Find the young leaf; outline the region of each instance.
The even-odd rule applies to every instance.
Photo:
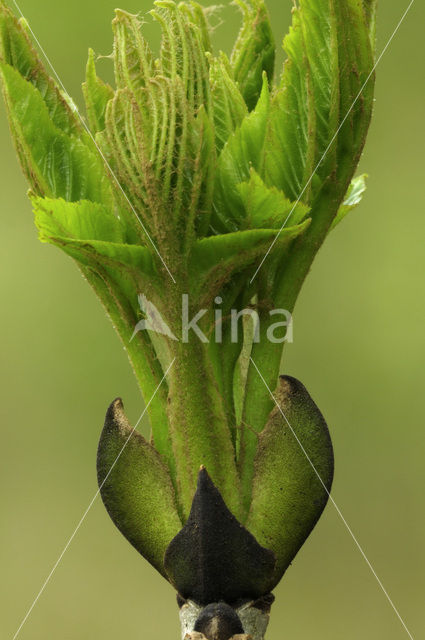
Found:
[[[101,144],[107,154],[111,154],[109,159],[121,185],[136,211],[143,212],[146,227],[152,232],[152,213],[160,209],[160,198],[158,194],[158,186],[151,158],[152,141],[154,136],[153,132],[144,110],[140,108],[140,103],[129,89],[119,89],[108,103],[105,118],[105,134]],[[146,93],[140,92],[140,97],[146,98]],[[104,142],[105,138],[108,144],[105,148]]]
[[[302,1],[299,7],[293,8],[293,20],[289,35],[284,39],[284,48],[288,56],[282,78],[282,86],[273,97],[271,108],[268,135],[268,152],[265,165],[266,181],[282,190],[289,199],[296,201],[301,195],[315,167],[336,129],[336,119],[338,115],[338,53],[337,49],[335,17],[332,5],[334,0],[313,0],[309,2]],[[303,201],[308,203],[310,190],[303,194]],[[331,150],[326,159],[327,166],[334,154]]]
[[[167,148],[168,152],[163,190],[171,199],[174,218],[184,226],[186,224],[185,205],[187,201],[187,193],[191,191],[191,182],[197,179],[191,166],[196,166],[198,155],[197,151],[192,155],[191,133],[199,110],[203,107],[208,116],[212,110],[208,62],[204,48],[205,37],[191,20],[191,12],[186,10],[183,3],[178,5],[171,0],[157,0],[152,15],[161,24],[162,32],[161,53],[158,68],[159,74],[169,79],[170,92],[170,102],[174,108],[173,118],[169,119],[171,134]],[[189,221],[193,220],[192,214]]]
[[[186,213],[184,222],[188,231],[188,239],[187,250],[189,250],[196,236],[204,236],[208,231],[211,214],[215,173],[215,140],[213,127],[204,107],[202,106],[192,124],[187,161],[185,169],[186,181],[186,187],[184,191],[183,208]]]
[[[0,60],[12,67],[26,80],[32,84],[39,92],[47,108],[50,117],[55,127],[68,134],[81,135],[83,130],[80,121],[71,108],[60,89],[46,72],[31,42],[24,19],[18,20],[4,4],[0,2]]]
[[[118,9],[115,12],[116,16],[113,21],[114,41],[114,52],[115,76],[118,89],[130,89],[135,95],[141,87],[146,87],[153,73],[153,55],[148,44],[142,35],[141,30],[142,24],[138,17]]]
[[[199,34],[201,38],[202,47],[205,52],[212,52],[211,33],[212,30],[208,21],[208,13],[215,8],[213,7],[206,9],[193,0],[189,2],[184,2],[179,5],[180,10],[188,15],[190,20],[199,30]]]
[[[48,242],[61,248],[82,265],[102,274],[119,289],[136,311],[138,311],[137,296],[139,291],[145,291],[151,295],[154,285],[158,285],[157,276],[153,262],[152,256],[148,249],[139,245],[119,244],[93,240],[85,241],[57,236],[48,238]]]
[[[54,199],[34,197],[31,198],[36,218],[36,222],[41,234],[41,238],[43,241],[51,237],[56,236],[84,241],[101,241],[117,243],[124,243],[126,235],[125,228],[121,221],[110,212],[107,208],[100,204],[87,201],[82,201],[75,203],[68,202],[63,199]]]
[[[345,192],[351,180],[363,149],[372,114],[375,77],[372,72],[374,67],[374,48],[371,41],[370,24],[367,23],[362,4],[357,0],[350,0],[349,2],[335,3],[335,11],[337,23],[338,38],[340,114],[339,118],[340,128],[337,138],[337,156],[339,188],[344,190],[341,199],[345,196]]]
[[[90,128],[93,134],[103,131],[105,127],[105,116],[107,103],[113,98],[114,93],[112,87],[104,82],[97,76],[95,62],[95,55],[92,49],[90,49],[86,70],[86,80],[83,84],[83,90]]]
[[[303,385],[293,378],[286,376],[280,378],[276,399],[280,408],[275,407],[264,430],[260,435],[255,463],[251,509],[245,525],[263,547],[273,550],[277,560],[274,575],[268,587],[270,591],[275,587],[318,520],[327,502],[332,483],[334,462],[332,445],[325,420]]]
[[[57,128],[50,116],[47,106],[40,93],[33,84],[26,80],[13,67],[0,62],[0,71],[12,130],[21,159],[31,185],[38,194],[53,197],[60,197],[73,202],[84,199],[100,202],[110,202],[110,187],[101,162],[98,156],[76,137],[64,133]]]
[[[173,80],[178,76],[180,77],[189,111],[194,114],[200,106],[204,105],[208,113],[210,108],[209,67],[204,47],[205,41],[205,34],[201,32],[191,20],[192,16],[183,3],[178,5],[172,0],[155,0],[155,10],[151,11],[151,15],[160,23],[162,30],[162,37],[160,63],[160,68],[163,74]],[[185,127],[185,113],[182,113],[182,128]]]
[[[268,188],[256,171],[252,169],[249,181],[241,184],[237,187],[246,211],[248,226],[251,228],[269,228],[280,229],[283,224],[287,227],[295,226],[304,220],[309,212],[309,208],[300,202],[294,203],[287,199],[283,193],[274,187]]]
[[[222,53],[218,58],[210,58],[210,78],[213,107],[215,135],[217,152],[220,153],[229,138],[242,123],[248,114],[248,110],[245,102],[236,83],[232,78],[230,65],[226,56]]]
[[[207,237],[197,241],[193,247],[189,265],[189,272],[191,276],[191,286],[201,300],[200,306],[209,304],[225,285],[237,274],[253,266],[263,257],[278,234],[280,229],[255,229]],[[304,232],[310,223],[307,219],[303,224],[285,229],[279,234],[279,238],[274,247],[273,254],[281,254],[283,250],[293,240]]]
[[[137,296],[141,289],[146,290],[147,282],[151,285],[156,281],[156,276],[152,256],[148,249],[139,245],[126,244],[126,234],[122,223],[112,214],[100,205],[86,201],[71,203],[60,200],[33,198],[33,202],[36,224],[40,232],[40,239],[59,247],[84,267],[99,273],[119,288],[129,301],[130,305],[137,311]]]
[[[261,174],[263,167],[263,163],[266,139],[267,122],[269,111],[270,99],[267,79],[264,75],[262,93],[255,110],[246,117],[239,128],[229,138],[218,160],[214,198],[214,210],[212,218],[212,226],[217,234],[246,228],[245,211],[238,187],[241,183],[249,181],[251,167]]]
[[[118,399],[114,401],[108,410],[104,427],[99,444],[97,463],[98,480],[102,499],[111,518],[120,531],[142,556],[150,562],[167,579],[164,567],[164,556],[169,543],[178,533],[182,526],[178,513],[175,494],[167,468],[156,450],[137,432],[130,425],[124,413],[122,402]]]
[[[236,0],[236,4],[241,8],[243,15],[243,24],[231,56],[231,64],[234,74],[234,78],[250,111],[254,109],[260,96],[263,84],[264,71],[270,84],[273,79],[275,59],[275,44],[268,11],[263,0]]]
[[[373,56],[362,6],[358,0],[348,0],[343,3],[332,0],[300,0],[299,8],[294,8],[292,30],[283,43],[288,56],[282,78],[282,86],[272,99],[269,133],[270,149],[265,162],[266,183],[280,188],[291,201],[301,198],[306,203],[312,202],[327,179],[336,171],[335,187],[340,198],[352,176],[353,169],[362,149],[372,110],[373,80],[365,86],[365,81],[373,65]]]
[[[117,84],[122,87],[108,106],[106,116],[106,135],[112,163],[134,207],[143,213],[148,228],[153,237],[161,236],[174,220],[188,231],[184,246],[191,242],[195,234],[195,217],[201,218],[196,223],[197,232],[203,234],[207,228],[211,206],[213,180],[214,134],[208,115],[212,109],[209,82],[209,70],[204,48],[205,37],[191,20],[202,21],[199,7],[182,5],[169,1],[158,1],[152,15],[160,22],[163,34],[160,60],[154,66],[151,54],[140,33],[140,24],[135,17],[119,11],[115,20],[115,49]]]

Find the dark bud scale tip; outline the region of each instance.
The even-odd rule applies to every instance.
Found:
[[[206,605],[222,601],[231,604],[246,600],[255,600],[268,593],[267,587],[275,566],[275,557],[273,552],[262,547],[251,533],[241,525],[228,509],[219,491],[214,485],[205,468],[201,468],[189,518],[186,524],[170,543],[165,554],[165,569],[172,583],[183,598],[192,600],[201,605]]]

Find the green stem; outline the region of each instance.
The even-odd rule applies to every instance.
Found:
[[[285,260],[282,270],[283,274],[275,289],[273,303],[276,308],[283,308],[293,314],[293,312],[298,296],[316,255],[326,236],[350,181],[351,177],[341,184],[329,181],[323,188],[311,210],[312,222],[306,233],[295,241]],[[239,463],[241,479],[242,502],[245,515],[249,509],[254,471],[254,461],[257,445],[258,435],[264,428],[274,404],[269,392],[254,366],[250,362],[246,383]],[[260,332],[260,342],[253,345],[251,356],[270,390],[275,390],[280,370],[282,355],[282,345],[271,343],[267,338],[267,330],[275,321],[266,314],[260,314],[261,325]]]
[[[176,463],[179,496],[184,517],[188,516],[196,488],[197,477],[201,464],[206,467],[214,482],[220,490],[227,505],[237,517],[240,512],[240,501],[239,480],[235,458],[235,450],[233,446],[223,398],[216,380],[208,351],[208,345],[202,342],[197,335],[190,333],[187,342],[182,342],[181,293],[183,289],[178,285],[169,290],[169,308],[175,310],[174,317],[170,318],[173,331],[180,339],[170,344],[170,351],[175,360],[169,374],[168,414],[173,452]],[[195,308],[189,310],[189,316],[196,313]]]
[[[235,369],[241,352],[242,346],[240,341],[232,343],[232,339],[230,323],[225,323],[223,327],[222,341],[219,343],[215,342],[214,335],[209,347],[209,357],[213,365],[215,378],[217,380],[222,398],[231,435],[233,446],[236,447],[237,435],[237,425],[234,392],[234,383]]]
[[[147,332],[138,332],[132,341],[130,340],[138,319],[128,302],[121,293],[119,287],[112,288],[105,278],[88,269],[83,269],[84,275],[97,294],[121,339],[128,356],[146,404],[149,403],[147,410],[150,422],[155,448],[164,458],[168,464],[173,481],[175,484],[175,465],[172,453],[171,443],[168,433],[167,424],[168,420],[166,409],[168,391],[167,386],[167,381],[163,379],[163,371]]]

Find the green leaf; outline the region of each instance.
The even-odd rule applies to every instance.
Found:
[[[126,244],[126,232],[121,222],[103,206],[86,201],[71,203],[60,200],[33,198],[33,202],[36,224],[40,232],[40,240],[57,245],[84,267],[89,268],[114,282],[121,289],[136,311],[138,307],[137,300],[138,293],[146,288],[148,279],[152,284],[157,280],[152,256],[148,249],[139,245]]]
[[[203,234],[208,227],[212,196],[214,161],[214,136],[209,114],[212,110],[209,82],[209,70],[204,48],[206,34],[195,25],[203,22],[200,8],[195,5],[177,5],[170,1],[158,1],[152,14],[162,27],[161,58],[153,65],[151,54],[140,33],[140,23],[135,17],[119,11],[115,20],[115,52],[117,83],[120,88],[108,105],[106,116],[107,149],[111,154],[111,162],[133,206],[142,213],[147,227],[153,237],[163,234],[173,221],[187,229],[186,244],[191,242],[196,230]]]
[[[349,2],[335,3],[335,12],[337,17],[340,95],[340,117],[341,126],[337,139],[338,176],[342,187],[347,188],[362,153],[372,114],[375,78],[373,73],[374,63],[374,43],[372,44],[370,29],[371,25],[367,23],[362,3],[358,0],[350,0]]]
[[[78,262],[84,268],[89,268],[119,288],[125,296],[136,313],[138,309],[137,296],[140,291],[147,291],[148,281],[152,286],[156,281],[156,274],[152,256],[148,249],[139,245],[127,244],[125,228],[119,220],[101,205],[86,201],[71,203],[60,200],[33,198],[36,225],[39,230],[41,240],[59,247]]]
[[[132,429],[124,413],[122,402],[118,399],[112,403],[107,413],[104,427],[99,444],[97,464],[98,480],[102,499],[110,516],[120,531],[142,556],[148,560],[163,576],[167,578],[164,566],[164,555],[169,544],[182,528],[177,509],[176,498],[169,473],[159,454],[140,434]]]
[[[300,202],[294,203],[287,199],[283,193],[274,187],[268,188],[259,175],[252,168],[249,182],[244,182],[237,187],[246,211],[248,226],[252,228],[270,228],[279,229],[283,224],[286,227],[292,227],[304,220],[309,212],[309,208]]]
[[[112,87],[101,80],[97,75],[95,63],[95,55],[92,49],[90,49],[86,70],[86,80],[83,84],[83,90],[90,128],[94,134],[105,129],[105,116],[107,103],[112,99],[114,93]]]
[[[198,225],[200,229],[207,227],[211,206],[214,165],[211,160],[214,156],[214,139],[212,127],[203,107],[199,111],[196,117],[189,116],[190,127],[186,131],[184,140],[176,131],[176,120],[179,116],[178,106],[175,101],[174,89],[168,78],[158,78],[150,91],[140,90],[138,100],[129,90],[120,90],[108,105],[106,116],[106,134],[112,155],[111,162],[123,187],[136,210],[142,212],[145,225],[154,238],[168,229],[173,218],[184,214],[183,223],[191,239],[194,234],[196,216],[200,218]],[[147,112],[157,110],[158,117],[153,129]]]
[[[206,9],[196,2],[192,0],[189,2],[184,2],[179,5],[180,10],[188,15],[190,20],[200,31],[202,47],[205,52],[211,52],[212,50],[211,35],[212,29],[209,24],[208,19],[208,15],[215,7],[211,7]]]
[[[220,153],[229,138],[242,123],[248,113],[247,107],[243,97],[238,87],[233,78],[229,62],[223,52],[218,58],[210,58],[210,78],[213,107],[215,135],[217,152]]]
[[[201,184],[196,173],[196,169],[202,155],[198,155],[200,148],[193,145],[192,134],[201,107],[208,116],[212,111],[212,105],[209,78],[209,68],[205,48],[205,29],[200,30],[196,24],[202,19],[194,4],[192,13],[189,6],[168,0],[157,0],[151,15],[160,23],[162,30],[161,53],[157,68],[157,79],[165,77],[169,82],[169,102],[171,109],[166,125],[161,132],[166,135],[169,128],[167,144],[163,146],[162,154],[166,162],[158,156],[165,168],[161,186],[161,193],[170,200],[175,219],[182,225],[192,228],[194,217],[193,211]],[[209,138],[205,118],[201,118],[204,122],[201,128]],[[187,221],[186,212],[188,200],[192,210]],[[192,184],[195,180],[197,186],[192,190]],[[210,163],[213,167],[212,156]],[[210,195],[207,200],[212,200]]]
[[[231,65],[234,72],[234,78],[250,111],[254,109],[261,94],[263,83],[263,75],[265,71],[270,85],[273,79],[275,59],[275,44],[268,11],[263,0],[236,0],[236,4],[241,8],[243,15],[243,24],[231,56]]]
[[[273,589],[277,584],[317,522],[327,502],[332,483],[334,462],[332,445],[325,420],[303,385],[293,377],[281,376],[276,398],[279,408],[275,407],[264,430],[260,433],[256,458],[251,508],[245,525],[262,546],[273,551],[277,559],[274,577],[268,588]]]
[[[85,241],[101,241],[119,243],[125,242],[125,229],[119,219],[101,204],[84,201],[73,203],[68,202],[62,199],[55,199],[32,197],[32,202],[36,217],[36,222],[41,234],[41,239],[45,240],[54,236]]]
[[[136,94],[139,89],[147,86],[153,73],[153,66],[154,62],[153,55],[148,44],[142,34],[141,30],[142,24],[138,17],[120,9],[115,9],[116,18],[113,20],[114,42],[114,51],[115,73],[116,82],[119,89],[129,89]]]
[[[115,94],[113,99],[108,102],[105,118],[105,135],[102,139],[102,147],[109,156],[109,160],[120,183],[136,211],[143,211],[143,218],[146,226],[151,232],[152,224],[152,215],[160,209],[159,187],[155,173],[152,145],[155,135],[145,114],[135,96],[130,90],[120,89]],[[140,92],[140,96],[149,99],[150,95]],[[104,138],[108,141],[105,148]]]
[[[199,240],[194,244],[190,258],[189,269],[191,276],[192,288],[201,298],[200,306],[208,305],[220,291],[224,285],[237,274],[256,264],[266,253],[278,234],[279,237],[273,248],[272,255],[280,254],[290,242],[300,235],[308,228],[309,219],[302,224],[282,230],[276,229],[256,229],[207,237]]]
[[[196,24],[192,22],[193,17],[182,2],[179,6],[172,0],[155,0],[155,9],[149,13],[160,23],[162,30],[161,52],[159,66],[162,73],[173,81],[178,75],[181,79],[189,110],[193,115],[202,104],[209,113],[211,105],[210,101],[209,70],[205,47],[205,31],[200,31]],[[185,127],[185,113],[183,113],[182,127]]]
[[[215,172],[215,140],[213,127],[204,107],[201,107],[192,124],[185,170],[186,183],[183,195],[183,209],[186,213],[184,222],[187,228],[189,241],[187,247],[188,251],[195,238],[195,235],[202,236],[208,232],[212,206]]]
[[[0,60],[5,65],[2,69],[13,68],[23,81],[19,87],[16,79],[10,78],[11,74],[2,73],[4,84],[10,83],[14,86],[4,86],[12,133],[23,170],[33,190],[42,195],[64,197],[73,201],[84,197],[113,206],[111,190],[102,160],[92,139],[83,126],[73,101],[47,73],[32,45],[25,19],[18,20],[4,5],[0,3]]]
[[[100,269],[106,273],[114,281],[136,310],[138,309],[137,300],[137,294],[141,291],[152,291],[152,285],[159,283],[155,282],[157,276],[151,254],[148,249],[139,245],[116,244],[111,242],[106,242],[93,240],[89,241],[76,240],[59,236],[49,238],[49,242],[61,248],[72,257],[82,264],[96,271]]]
[[[1,2],[0,7],[0,60],[14,68],[20,75],[37,89],[45,102],[49,115],[54,125],[64,133],[81,135],[83,130],[79,118],[71,108],[69,96],[63,96],[63,93],[52,79],[46,72],[30,40],[27,25],[24,19],[19,20]]]
[[[86,147],[84,143],[75,137],[64,133],[57,128],[51,118],[47,107],[39,91],[13,68],[1,62],[0,71],[10,118],[12,131],[27,176],[34,190],[41,195],[61,197],[69,201],[76,201],[86,199],[98,202],[110,202],[109,184],[98,156]]]
[[[302,0],[298,8],[293,8],[293,20],[289,35],[284,39],[284,49],[288,57],[283,73],[281,87],[273,97],[269,127],[269,152],[266,158],[266,182],[279,188],[292,200],[297,200],[301,195],[321,156],[328,145],[336,129],[338,114],[338,60],[336,24],[332,0],[314,0],[307,2]],[[324,165],[328,166],[334,156],[334,151],[330,150]],[[309,202],[310,189],[303,196],[303,202]],[[324,166],[319,173],[323,176]]]
[[[357,207],[361,202],[367,187],[366,184],[367,174],[363,174],[352,180],[345,199],[338,212],[331,226],[331,230],[335,228],[345,217],[349,212]]]
[[[335,188],[341,200],[363,147],[372,109],[373,79],[364,87],[365,81],[373,66],[373,55],[362,5],[359,0],[348,0],[342,3],[335,0],[300,0],[299,7],[294,9],[292,27],[283,44],[288,57],[284,68],[281,87],[273,97],[268,135],[269,147],[265,165],[266,183],[280,188],[292,201],[302,197],[303,202],[310,204],[319,193],[323,184],[336,172]]]
[[[218,160],[214,198],[214,210],[212,220],[212,226],[216,234],[246,228],[245,209],[237,186],[249,180],[251,168],[254,168],[261,176],[263,164],[270,99],[267,79],[264,75],[262,93],[255,110],[246,116],[241,125],[229,138]]]

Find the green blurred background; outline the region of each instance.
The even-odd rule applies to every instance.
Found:
[[[371,175],[365,203],[334,232],[319,255],[295,312],[295,343],[287,349],[285,371],[303,380],[327,417],[333,436],[337,464],[334,497],[415,637],[419,638],[425,629],[425,589],[424,418],[425,298],[424,137],[423,30],[425,6],[418,0],[379,66],[374,120],[361,167]],[[0,638],[11,639],[32,601],[96,491],[95,458],[105,408],[116,395],[123,395],[129,417],[135,422],[143,406],[125,354],[102,308],[70,259],[37,241],[24,181],[16,161],[2,104],[0,108],[1,249],[0,254],[1,333],[0,358],[1,429]],[[98,499],[19,636],[23,639],[159,639],[179,637],[174,591],[136,553],[113,526]],[[328,507],[318,526],[278,588],[268,639],[401,640],[406,634],[332,505]],[[110,22],[115,4],[112,0],[75,0],[71,2],[21,0],[22,9],[72,96],[81,105],[81,85],[88,45],[104,55],[111,52]],[[383,48],[409,2],[386,0],[380,6],[378,50]],[[279,42],[290,22],[291,0],[268,0]],[[216,46],[228,50],[239,18],[227,5],[224,15],[230,20],[216,31]],[[146,13],[151,0],[128,0],[123,9]],[[112,62],[104,60],[99,67],[107,76]],[[157,38],[157,26],[148,29]]]

